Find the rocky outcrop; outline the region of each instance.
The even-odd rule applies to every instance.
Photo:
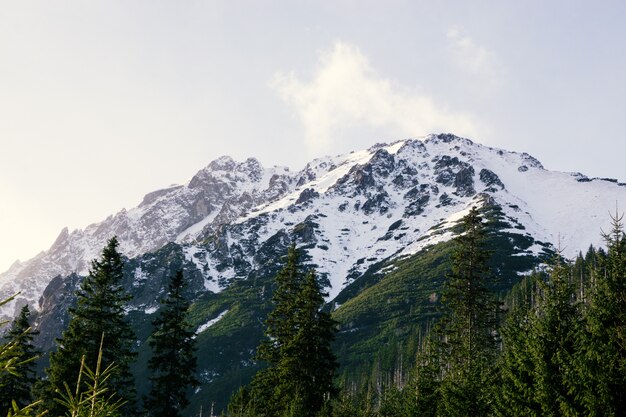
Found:
[[[22,291],[16,306],[30,303],[35,305],[54,276],[86,275],[91,259],[98,257],[100,250],[113,234],[121,241],[121,251],[129,258],[137,258],[173,243],[180,245],[186,263],[194,267],[204,290],[211,292],[219,291],[235,280],[244,279],[265,261],[259,249],[277,244],[280,248],[292,235],[321,259],[314,261],[321,273],[331,278],[331,296],[336,295],[344,285],[374,264],[390,257],[419,250],[435,239],[450,238],[444,231],[432,237],[428,231],[472,205],[485,203],[484,195],[504,207],[515,207],[508,216],[528,225],[527,230],[545,231],[538,239],[547,243],[555,239],[541,217],[534,214],[532,203],[525,203],[525,188],[518,185],[542,175],[556,175],[545,170],[539,161],[529,155],[489,148],[450,134],[430,135],[424,140],[409,139],[390,144],[378,144],[365,151],[316,159],[296,173],[280,167],[265,168],[253,157],[239,163],[229,157],[218,158],[196,173],[189,182],[148,193],[137,207],[119,212],[82,230],[63,230],[50,249],[27,261],[13,265],[10,270],[0,276],[0,298]],[[605,187],[598,193],[611,196],[613,201],[626,190],[616,182],[586,180],[584,176],[564,175],[562,181],[585,187]],[[389,225],[402,219],[402,228],[389,230]],[[509,175],[517,176],[511,185],[505,184]],[[4,309],[4,316],[12,316],[15,310]]]

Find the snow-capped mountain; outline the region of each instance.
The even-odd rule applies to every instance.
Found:
[[[221,157],[202,169],[187,184],[174,186],[147,194],[138,206],[130,210],[123,210],[99,223],[91,224],[83,230],[69,231],[66,227],[48,250],[25,262],[17,262],[7,271],[0,275],[0,300],[19,292],[21,301],[17,303],[15,308],[25,301],[36,306],[39,298],[52,278],[67,275],[74,272],[83,275],[87,273],[91,260],[97,257],[109,238],[114,235],[119,237],[122,252],[130,258],[158,248],[171,241],[187,241],[204,229],[208,233],[237,218],[255,206],[276,200],[296,186],[299,176],[282,167],[264,168],[253,157],[239,164],[228,157]]]
[[[149,193],[136,208],[122,211],[82,230],[63,230],[51,248],[28,261],[14,265],[0,277],[0,298],[20,291],[23,301],[35,305],[52,278],[73,273],[86,274],[90,260],[96,257],[108,238],[117,234],[125,256],[133,257],[155,250],[170,242],[176,242],[182,246],[187,261],[193,263],[203,277],[205,291],[219,292],[238,279],[244,279],[260,266],[259,249],[279,236],[298,235],[305,244],[310,261],[327,280],[329,299],[334,299],[347,284],[357,279],[373,265],[385,260],[410,255],[453,236],[449,228],[475,204],[495,204],[501,208],[512,232],[532,238],[532,246],[519,249],[521,253],[538,254],[550,247],[560,247],[569,258],[589,245],[601,243],[600,231],[609,223],[609,211],[626,206],[626,185],[613,180],[588,178],[581,174],[548,171],[531,155],[486,147],[449,134],[443,134],[373,146],[366,150],[311,161],[301,172],[291,172],[285,168],[264,168],[253,158],[239,164],[228,157],[219,158],[200,171],[188,183]],[[135,278],[145,280],[139,267]]]

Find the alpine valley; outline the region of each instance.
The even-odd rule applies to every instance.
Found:
[[[117,236],[126,259],[124,285],[133,297],[127,311],[138,338],[136,344],[139,355],[135,367],[140,395],[147,391],[142,373],[151,352],[146,341],[151,331],[151,321],[167,288],[168,278],[181,268],[186,279],[191,318],[196,330],[200,387],[194,392],[187,415],[197,415],[199,408],[222,410],[232,392],[248,381],[261,366],[254,361],[255,350],[264,333],[264,320],[272,306],[273,279],[292,241],[302,251],[306,264],[315,269],[327,293],[327,308],[340,325],[334,347],[340,364],[339,378],[353,382],[375,370],[381,375],[398,369],[403,357],[408,368],[422,336],[437,315],[441,286],[449,268],[450,240],[458,232],[457,222],[476,205],[487,220],[492,267],[497,273],[494,289],[503,297],[525,275],[551,261],[557,250],[570,259],[591,245],[602,246],[601,231],[610,225],[610,212],[626,206],[626,185],[613,179],[589,178],[582,174],[548,171],[538,160],[527,154],[491,148],[447,133],[377,145],[365,150],[313,160],[297,173],[281,167],[265,168],[253,157],[241,163],[223,156],[199,171],[188,183],[148,193],[137,207],[119,212],[82,230],[63,230],[50,248],[29,261],[17,262],[0,277],[0,300],[19,292],[17,302],[3,308],[0,317],[13,317],[26,302],[36,309],[37,344],[48,353],[68,322],[68,309],[75,301],[74,291],[110,237]]]

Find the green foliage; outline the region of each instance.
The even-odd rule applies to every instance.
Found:
[[[525,278],[509,292],[511,285],[520,279],[516,272],[531,270],[537,258],[512,255],[514,248],[527,248],[525,238],[503,233],[491,233],[501,222],[496,209],[481,211],[483,220],[473,225],[483,228],[484,240],[466,232],[452,242],[441,243],[410,257],[387,264],[381,261],[337,298],[337,305],[323,307],[323,296],[313,273],[305,274],[296,251],[289,253],[285,267],[276,277],[274,291],[268,291],[275,264],[269,261],[264,272],[236,282],[219,294],[205,293],[184,309],[185,319],[174,314],[165,326],[165,304],[154,323],[168,329],[187,320],[186,332],[227,311],[221,320],[195,337],[203,355],[198,359],[208,378],[217,377],[220,382],[204,385],[183,415],[197,415],[201,405],[206,412],[213,400],[217,404],[256,374],[251,384],[234,394],[229,405],[228,416],[388,416],[483,415],[491,411],[496,415],[624,415],[625,370],[624,359],[624,285],[626,245],[620,219],[615,218],[613,230],[606,237],[607,251],[590,249],[572,265],[557,263],[549,275],[538,274]],[[66,364],[82,382],[70,391],[65,384],[73,377],[67,376],[57,385],[64,396],[52,415],[58,417],[90,395],[99,364],[92,354],[85,353],[84,360]],[[107,390],[97,397],[103,413],[131,415],[115,406],[120,398],[112,385],[118,378],[119,367],[112,367],[106,379]],[[334,396],[333,377],[336,365],[330,346],[335,326],[328,312],[335,308],[332,317],[342,323],[335,347],[345,365],[335,383],[344,386],[340,395]],[[496,329],[498,306],[487,290],[507,291],[506,304],[511,311],[503,329]],[[244,353],[253,349],[262,332],[262,319],[268,312],[267,337],[258,353],[267,367],[250,362]],[[157,340],[174,330],[155,331],[150,343],[139,345],[145,356],[135,365],[140,375],[147,369],[149,345],[156,351]],[[147,340],[151,328],[149,315],[141,311],[130,311],[127,318],[141,321],[139,341]],[[7,360],[3,352],[15,350],[16,343],[0,346],[0,382],[5,375],[1,369],[15,370],[20,360]],[[89,346],[95,345],[91,326],[76,327],[72,336]],[[32,415],[32,407],[16,403],[12,415]],[[105,351],[100,354],[102,367],[106,370],[115,358]],[[497,337],[502,334],[502,352],[497,360]],[[64,347],[79,346],[79,342],[61,339]],[[443,278],[453,262],[453,270],[445,287]],[[186,385],[181,381],[172,389],[162,389],[169,394]],[[323,341],[324,348],[314,348],[310,340]],[[490,281],[489,271],[497,271],[498,282]],[[82,308],[80,293],[79,302],[72,315]],[[165,414],[176,415],[182,406]],[[89,295],[84,283],[80,292]],[[153,365],[168,363],[155,359]],[[273,307],[268,301],[273,292]],[[443,315],[440,325],[433,324]]]
[[[16,354],[18,351],[18,344],[16,340],[11,340],[6,343],[0,345],[0,372],[2,375],[9,374],[16,374],[15,368],[19,363]],[[5,300],[0,300],[0,306],[7,304],[15,299],[15,295]],[[3,326],[7,324],[7,322],[0,322],[0,326]],[[0,388],[4,388],[4,386],[0,384]]]
[[[462,233],[454,239],[455,249],[452,258],[452,270],[447,279],[442,295],[443,315],[435,330],[437,356],[442,359],[442,379],[438,391],[441,398],[437,406],[437,414],[443,416],[456,416],[465,414],[474,416],[487,415],[490,409],[490,401],[486,388],[491,385],[492,370],[497,351],[497,342],[496,333],[498,305],[488,287],[492,277],[488,265],[490,254],[485,248],[485,233],[483,221],[476,208],[472,208],[469,214],[462,219]]]
[[[268,316],[266,322],[266,334],[267,338],[260,344],[258,351],[258,358],[272,365],[276,364],[281,360],[283,350],[294,337],[297,330],[295,314],[294,313],[296,309],[295,301],[302,285],[303,279],[300,262],[300,256],[295,246],[291,246],[288,251],[286,263],[283,269],[277,274],[275,279],[276,285],[272,299],[274,307]]]
[[[531,323],[530,334],[531,343],[528,349],[533,361],[533,376],[535,387],[535,401],[540,405],[542,414],[546,416],[573,415],[580,415],[576,399],[568,386],[568,377],[574,373],[574,366],[575,342],[577,335],[581,330],[581,317],[578,306],[575,302],[575,295],[568,268],[558,262],[550,274],[549,282],[538,281],[539,287],[538,300]]]
[[[234,397],[229,406],[231,415],[282,416],[314,417],[321,412],[329,414],[329,399],[335,395],[336,390],[333,383],[333,378],[337,365],[335,357],[330,346],[333,339],[336,324],[326,312],[321,311],[324,301],[322,291],[312,270],[304,276],[295,245],[288,249],[286,265],[276,276],[276,288],[273,295],[274,308],[266,321],[266,338],[259,347],[258,358],[268,363],[269,367],[257,373],[250,384],[250,390],[242,389]]]
[[[157,417],[176,417],[181,416],[181,411],[189,404],[188,397],[189,389],[199,384],[195,376],[197,364],[195,352],[195,334],[192,330],[188,318],[189,302],[184,298],[183,293],[185,283],[182,271],[178,271],[171,279],[169,286],[167,297],[161,301],[162,306],[157,317],[153,322],[154,330],[149,343],[153,350],[153,355],[148,364],[151,374],[150,379],[152,387],[146,402],[146,407],[150,416]]]
[[[441,400],[441,384],[444,366],[443,361],[441,343],[435,334],[427,339],[417,357],[417,361],[414,374],[407,389],[412,395],[408,397],[409,403],[416,414],[425,417],[435,417],[437,410],[437,406]]]
[[[281,379],[285,382],[288,390],[296,393],[298,409],[309,410],[299,412],[299,416],[305,416],[322,409],[326,399],[335,394],[333,379],[337,366],[337,361],[331,349],[331,342],[333,341],[336,323],[327,312],[320,311],[325,302],[315,275],[312,271],[307,274],[301,287],[296,295],[293,313],[295,320],[296,332],[284,347],[281,359],[278,364]]]
[[[19,407],[15,401],[13,401],[11,409],[7,412],[7,417],[40,417],[49,415],[47,411],[39,412],[36,411],[39,406],[40,406],[40,402],[36,402],[28,405],[22,408]]]
[[[376,357],[380,360],[380,371],[386,379],[391,379],[402,367],[402,374],[407,378],[408,372],[415,364],[416,354],[436,320],[441,316],[441,296],[446,274],[450,272],[452,255],[455,249],[455,241],[446,241],[426,248],[416,254],[387,263],[381,263],[361,276],[339,294],[335,301],[338,306],[332,315],[340,324],[335,347],[341,367],[339,383],[343,384],[352,382],[361,383],[365,375],[370,375]],[[541,244],[526,236],[509,232],[517,226],[508,219],[497,205],[484,205],[480,210],[486,236],[482,246],[491,254],[488,261],[489,271],[497,271],[497,278],[487,282],[488,289],[503,298],[521,278],[521,273],[531,270],[552,256],[546,248],[538,257],[529,251],[532,245]],[[458,234],[464,227],[460,224],[453,229]]]
[[[84,359],[86,369],[94,369],[99,359],[99,341],[103,333],[107,341],[107,349],[102,352],[102,365],[106,368],[115,361],[117,365],[111,373],[108,383],[110,390],[119,395],[125,404],[122,410],[127,416],[134,413],[134,382],[128,366],[135,355],[132,350],[135,337],[126,317],[124,306],[131,298],[120,285],[123,275],[123,261],[117,249],[119,241],[113,236],[103,250],[101,260],[93,260],[89,275],[85,278],[76,294],[78,299],[76,308],[70,309],[71,319],[67,329],[58,341],[58,350],[50,355],[50,366],[46,371],[49,379],[45,392],[45,404],[53,414],[59,414],[63,411],[56,402],[52,401],[55,391],[68,381],[75,381],[79,376],[77,365]]]
[[[579,381],[583,379],[587,383],[577,391],[582,400],[586,414],[592,416],[620,416],[626,414],[626,239],[623,228],[622,217],[616,214],[612,219],[612,230],[604,235],[607,246],[606,254],[599,252],[591,270],[591,289],[587,292],[589,296],[584,332],[579,339],[577,347],[578,355],[578,372],[574,378]]]
[[[30,372],[32,361],[36,358],[27,356],[26,350],[28,350],[30,343],[32,334],[28,325],[28,309],[22,309],[20,316],[15,320],[9,333],[9,340],[0,345],[0,394],[4,398],[9,393],[16,392],[19,397],[21,390],[15,391],[15,388],[25,387],[28,382],[21,379],[27,380],[33,376]],[[46,411],[38,413],[36,411],[40,406],[40,402],[36,402],[28,405],[21,405],[16,401],[11,399],[7,407],[0,412],[4,413],[6,411],[8,417],[40,417],[48,413]],[[14,300],[15,295],[4,300],[0,300],[0,307]],[[0,326],[6,325],[6,322],[0,322]],[[20,331],[23,326],[26,326],[26,330]]]
[[[531,302],[532,298],[530,292],[534,292],[535,282],[543,278],[538,275],[533,275],[528,279],[524,280],[512,291],[521,295],[514,298],[513,306],[501,331],[503,343],[503,348],[498,361],[498,368],[499,374],[495,386],[495,397],[494,416],[541,416],[541,406],[536,402],[534,383],[534,363],[530,348],[531,341],[529,337],[532,327]],[[525,298],[523,294],[529,294]],[[537,341],[536,337],[532,341]]]
[[[572,281],[571,267],[557,260],[546,281],[538,277],[534,279],[535,287],[531,303],[522,303],[512,312],[503,331],[504,348],[499,362],[500,378],[497,396],[497,415],[548,416],[570,416],[583,415],[581,405],[574,386],[583,382],[571,379],[576,373],[576,341],[583,330],[581,326],[582,318],[580,307],[575,298],[575,288]]]
[[[115,373],[115,366],[113,363],[102,370],[104,335],[103,333],[101,340],[95,370],[92,371],[85,363],[85,357],[81,358],[80,367],[74,392],[65,381],[64,384],[64,390],[57,390],[57,398],[54,400],[66,411],[65,416],[72,417],[117,417],[121,416],[120,410],[124,403],[119,397],[107,387],[109,379],[113,377]]]
[[[33,339],[39,332],[33,331],[30,326],[30,312],[28,306],[24,306],[21,310],[20,315],[15,318],[9,331],[5,336],[5,346],[11,346],[10,351],[5,353],[5,357],[12,361],[11,371],[0,374],[0,410],[5,411],[14,408],[13,401],[17,407],[24,407],[32,402],[31,388],[37,380],[36,375],[35,360],[41,353],[33,346]]]

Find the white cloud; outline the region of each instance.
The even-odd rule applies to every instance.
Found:
[[[312,152],[325,152],[329,150],[334,141],[347,139],[340,133],[352,129],[375,128],[384,130],[386,134],[398,138],[419,136],[434,132],[445,131],[467,136],[478,136],[481,130],[473,117],[468,114],[452,111],[425,94],[402,87],[378,74],[357,47],[337,41],[331,50],[320,54],[318,66],[312,79],[308,82],[298,79],[295,74],[276,74],[272,83],[273,87],[284,101],[294,108],[306,131],[306,143]]]
[[[457,27],[453,27],[448,30],[447,36],[451,50],[454,62],[463,70],[486,81],[492,82],[494,87],[501,82],[502,70],[502,65],[494,52],[478,44],[469,36]]]

